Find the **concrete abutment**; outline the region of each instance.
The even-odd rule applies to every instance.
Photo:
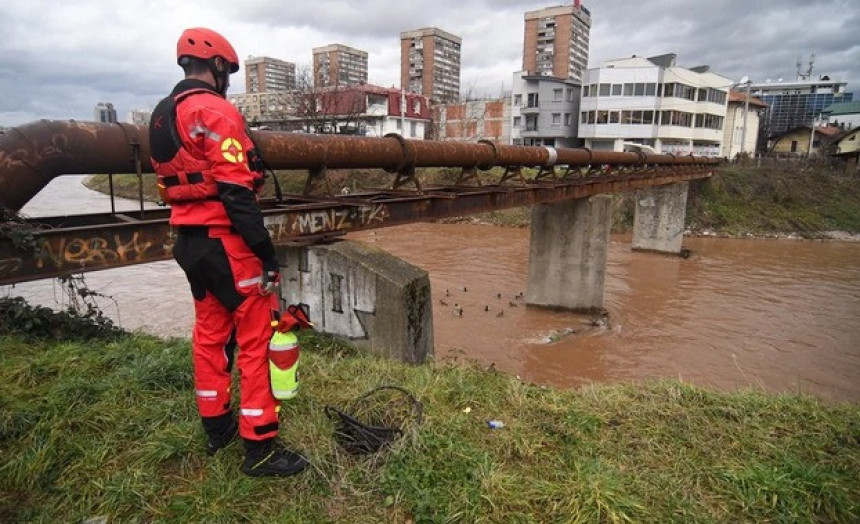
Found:
[[[298,247],[278,247],[278,257],[281,264],[281,297],[283,306],[291,304],[308,304],[311,320],[319,331],[344,338],[375,355],[411,363],[420,363],[433,353],[433,334],[432,305],[429,276],[427,272],[383,251],[361,243],[349,241],[338,241],[333,243]]]

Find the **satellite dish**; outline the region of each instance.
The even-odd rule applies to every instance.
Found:
[[[745,75],[740,79],[739,83],[744,84],[748,82],[749,82],[749,77],[746,75]]]

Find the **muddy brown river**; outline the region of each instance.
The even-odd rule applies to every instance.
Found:
[[[476,225],[425,223],[350,234],[349,239],[372,243],[430,272],[433,298],[436,359],[473,360],[536,383],[573,387],[597,381],[614,381],[669,377],[726,390],[749,386],[772,392],[798,391],[837,401],[860,402],[860,242],[686,238],[683,245],[693,252],[689,259],[631,252],[629,237],[613,236],[609,252],[605,293],[608,321],[562,312],[527,307],[523,297],[527,275],[529,230]],[[181,273],[172,261],[90,273],[85,278],[92,289],[113,297],[116,302],[102,300],[102,308],[125,327],[168,336],[188,336],[192,319],[190,296]],[[22,210],[32,216],[81,212],[105,205],[106,198],[81,186],[79,177],[60,177]],[[51,306],[64,301],[62,289],[52,280],[0,287],[0,293],[18,295]],[[134,209],[137,203],[126,202],[119,209]]]

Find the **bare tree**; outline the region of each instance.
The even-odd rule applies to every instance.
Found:
[[[350,86],[338,85],[327,87],[315,87],[313,69],[306,64],[297,68],[296,79],[296,87],[291,96],[292,110],[297,128],[309,133],[329,134],[334,133],[348,133],[353,134],[359,131],[368,117],[366,113],[366,95],[360,86]]]

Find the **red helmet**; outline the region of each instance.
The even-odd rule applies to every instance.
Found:
[[[219,56],[228,62],[230,67],[230,73],[234,73],[238,71],[239,67],[239,59],[233,47],[225,38],[215,31],[205,28],[189,28],[184,31],[177,42],[177,62],[184,56],[190,56],[203,59],[207,59]]]

